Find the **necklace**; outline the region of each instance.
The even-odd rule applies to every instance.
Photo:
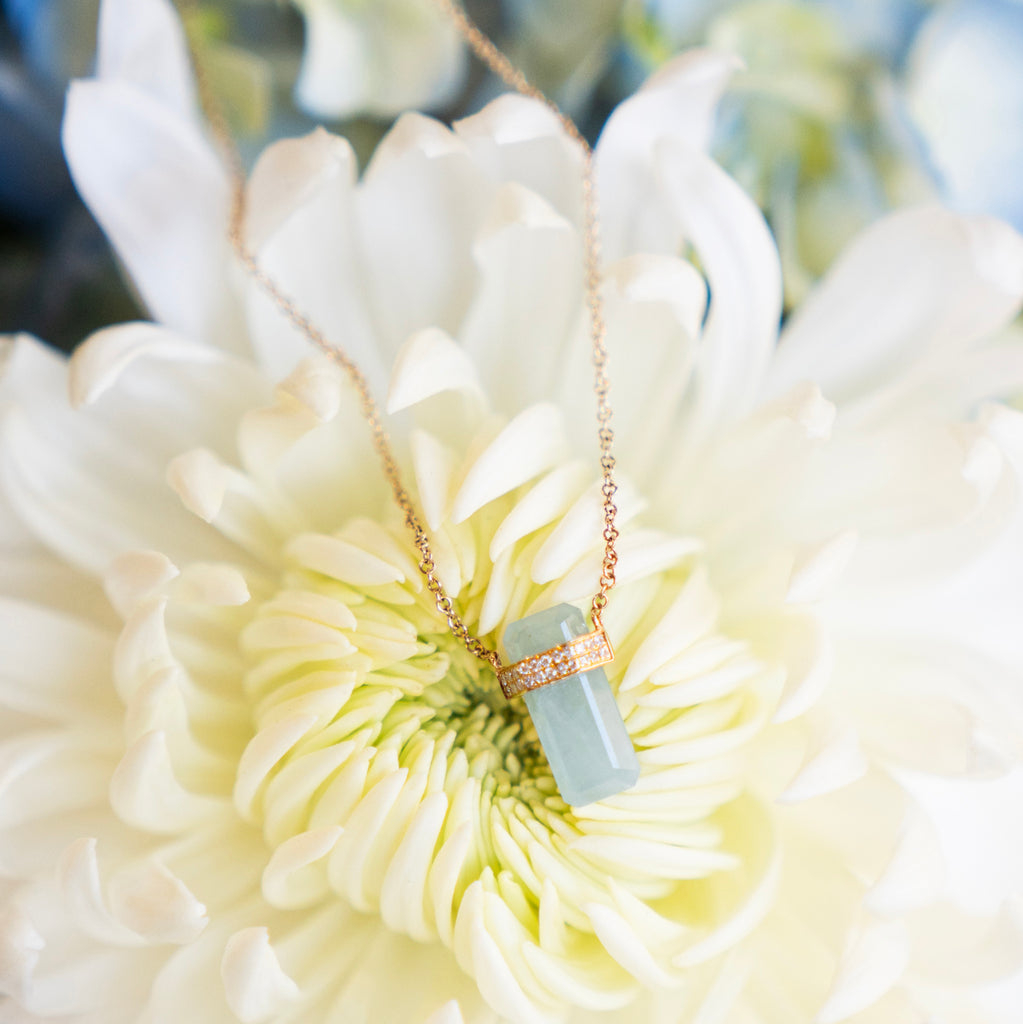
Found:
[[[245,240],[245,169],[223,113],[193,49],[193,61],[200,100],[212,132],[226,158],[233,184],[228,233],[229,241],[243,269],[307,340],[343,370],[353,387],[393,497],[419,555],[418,567],[449,631],[471,654],[492,666],[506,699],[523,696],[562,797],[574,807],[617,794],[635,784],[639,774],[638,760],[603,668],[615,657],[601,618],[616,580],[617,541],[612,415],[607,371],[606,330],[602,307],[599,226],[592,149],[573,120],[540,90],[476,27],[456,0],[434,0],[478,58],[514,90],[547,105],[582,151],[585,283],[589,315],[600,456],[604,552],[597,590],[591,602],[592,629],[587,628],[583,614],[572,605],[562,604],[509,624],[502,638],[510,663],[471,632],[438,576],[428,536],[405,485],[377,404],[363,372],[342,349],[332,343],[263,269]],[[194,8],[195,0],[181,0]]]

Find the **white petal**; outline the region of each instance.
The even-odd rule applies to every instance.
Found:
[[[220,512],[228,487],[228,471],[222,462],[209,449],[196,449],[175,458],[167,468],[167,482],[179,496],[185,508],[206,522],[212,522]]]
[[[413,817],[387,869],[381,889],[380,902],[380,915],[386,925],[419,941],[428,941],[436,936],[432,921],[428,920],[429,901],[427,893],[427,878],[433,855],[442,833],[449,805],[446,795],[441,791],[425,797]]]
[[[850,246],[788,324],[770,370],[769,389],[774,394],[800,380],[815,380],[832,399],[849,400],[894,380],[925,358],[968,348],[1006,324],[1016,315],[1023,300],[1023,237],[1004,224],[988,218],[960,216],[936,207],[923,207],[893,213],[866,230]]]
[[[955,209],[996,215],[1018,226],[1023,224],[1023,202],[1015,169],[1023,154],[1023,144],[1017,132],[1003,130],[1006,124],[1013,123],[1023,95],[1023,78],[1017,57],[1023,36],[1023,24],[1015,4],[972,3],[935,8],[917,32],[905,63],[906,76],[901,84],[909,114],[925,148],[927,161],[940,183],[944,197]]]
[[[309,112],[321,118],[339,119],[366,112],[389,117],[409,108],[431,108],[448,102],[463,80],[464,64],[462,41],[450,19],[424,0],[395,0],[365,7],[348,7],[308,0],[300,4],[306,17],[306,44],[302,68],[296,87],[297,101]]]
[[[868,919],[851,938],[842,956],[835,979],[827,999],[815,1018],[817,1024],[836,1024],[869,1007],[887,993],[903,974],[909,961],[909,941],[905,926],[901,921],[889,922]]]
[[[95,839],[80,839],[72,844],[62,855],[57,870],[61,891],[70,921],[92,939],[106,944],[130,946],[138,942],[138,937],[123,924],[114,919],[107,907],[100,876]]]
[[[182,787],[175,777],[165,737],[160,731],[154,731],[143,736],[131,746],[118,766],[110,783],[110,801],[118,815],[136,828],[157,833],[175,833],[187,831],[224,813],[228,805],[226,801],[194,794]]]
[[[248,821],[258,820],[257,807],[271,772],[278,763],[318,720],[315,714],[297,714],[285,718],[258,732],[248,744],[239,761],[234,793],[234,804],[242,818]]]
[[[709,313],[697,356],[697,375],[693,429],[704,430],[715,421],[735,419],[751,409],[763,386],[763,377],[775,346],[782,305],[781,273],[777,250],[763,216],[749,197],[708,156],[668,140],[658,147],[655,167],[668,203],[705,270],[711,295]]]
[[[860,746],[858,737],[853,727],[823,716],[815,720],[808,749],[798,773],[778,799],[781,803],[796,803],[839,789],[863,777],[868,770],[869,764]]]
[[[69,724],[80,722],[94,731],[105,720],[116,721],[117,707],[110,685],[114,636],[87,623],[46,608],[0,598],[0,615],[5,626],[0,632],[0,703],[6,708]]]
[[[427,526],[433,531],[438,531],[449,516],[455,493],[455,483],[457,479],[457,457],[454,451],[429,432],[415,429],[410,435],[410,446],[419,501]]]
[[[194,563],[184,570],[170,589],[174,601],[220,607],[236,607],[247,603],[250,598],[250,592],[244,576],[234,566],[203,563]]]
[[[509,422],[471,465],[456,496],[452,512],[452,522],[460,523],[491,501],[548,470],[568,455],[560,410],[555,405],[543,403],[529,407]]]
[[[489,206],[491,186],[454,135],[435,122],[416,114],[404,114],[377,148],[358,190],[356,217],[368,299],[377,329],[377,343],[387,360],[412,333],[431,325],[454,335],[463,316],[477,276],[470,249]]]
[[[624,692],[633,689],[709,631],[716,622],[720,604],[710,587],[705,572],[698,571],[690,577],[661,619],[650,631],[630,660],[620,687]]]
[[[818,386],[811,382],[800,382],[779,398],[760,407],[752,420],[767,423],[773,420],[789,420],[798,427],[807,440],[828,440],[831,436],[837,412],[836,406],[825,397]]]
[[[532,562],[530,569],[532,580],[538,584],[559,580],[584,557],[597,550],[603,526],[602,499],[599,485],[593,485],[580,495],[572,506],[561,516],[560,520],[547,536]],[[627,479],[619,478],[616,499],[618,509],[617,524],[619,528],[643,511],[643,498]]]
[[[221,963],[221,974],[226,998],[232,1012],[242,1024],[260,1024],[273,1018],[284,1011],[301,994],[298,986],[284,971],[270,943],[267,928],[251,927],[235,933],[227,942]]]
[[[195,94],[187,43],[174,7],[168,0],[105,0],[100,6],[97,70],[98,78],[129,84],[143,90],[168,108],[183,116],[196,117]]]
[[[348,142],[319,130],[303,138],[283,140],[271,145],[260,157],[247,188],[247,241],[261,268],[322,334],[324,342],[347,352],[378,393],[385,381],[386,355],[382,354],[366,299],[365,273],[355,223],[355,157]],[[255,281],[245,279],[248,328],[261,361],[275,377],[289,372],[314,349],[308,336],[293,325],[272,298]]]
[[[650,988],[671,987],[677,983],[673,975],[658,964],[651,952],[626,920],[612,909],[598,904],[593,904],[584,908],[600,942],[617,963]]]
[[[568,137],[556,115],[544,104],[516,93],[505,93],[489,103],[479,112],[454,124],[454,129],[478,163],[498,182],[517,182],[541,197],[570,222],[578,227],[582,221],[581,185],[582,153],[577,144]]]
[[[75,184],[125,264],[154,318],[186,335],[229,350],[244,350],[236,304],[228,277],[226,226],[228,191],[225,173],[196,126],[131,86],[102,81],[75,82],[68,94],[63,132],[64,148]]]
[[[541,198],[515,182],[501,186],[472,249],[479,268],[479,283],[459,334],[463,345],[484,374],[489,393],[497,397],[502,410],[512,412],[553,393],[564,362],[566,344],[573,338],[582,313],[582,253],[577,235],[570,224]]]
[[[108,899],[112,914],[126,926],[150,943],[186,944],[196,938],[208,923],[206,909],[179,879],[158,861],[150,859],[136,862],[120,869],[109,882]]]
[[[985,702],[986,678],[974,683],[971,677],[976,665],[965,671],[956,661],[955,649],[944,657],[940,647],[921,656],[911,651],[884,651],[862,641],[858,652],[849,643],[838,649],[837,670],[844,690],[850,677],[860,679],[860,686],[845,697],[848,709],[854,716],[864,747],[887,764],[926,773],[982,779],[1003,773],[1012,762],[1012,746],[1003,739],[997,718],[988,726],[984,718],[994,709]],[[971,684],[977,686],[976,700],[970,692]],[[1019,714],[1014,702],[1006,708]],[[861,678],[864,671],[871,673],[868,679]]]
[[[374,35],[377,58],[374,62],[375,80],[372,89],[372,105],[376,112],[392,115],[414,108],[432,109],[443,106],[456,97],[464,77],[468,57],[461,36],[449,16],[428,0],[397,0],[396,6],[381,5],[363,9],[372,14],[378,12]]]
[[[872,886],[867,896],[866,906],[872,913],[889,918],[903,915],[912,910],[936,903],[942,894],[946,874],[939,836],[934,826],[919,808],[911,807],[907,812],[901,828],[897,846],[881,877]]]
[[[808,546],[797,553],[785,599],[787,604],[801,604],[818,600],[832,587],[841,576],[854,554],[858,541],[858,536],[854,530],[845,530],[822,542]]]
[[[682,426],[683,403],[691,378],[708,298],[706,281],[690,263],[674,256],[642,254],[626,258],[605,268],[604,304],[616,450],[623,466],[628,466],[630,477],[642,484],[651,478],[657,481],[664,472],[665,450],[674,445]],[[592,445],[594,401],[590,384],[592,376],[592,348],[589,329],[577,329],[569,351],[570,361],[559,366],[559,395],[566,410],[566,420],[578,447]]]
[[[340,523],[359,516],[378,516],[380,509],[393,500],[378,458],[371,444],[370,431],[345,381],[329,418],[317,426],[312,420],[320,414],[304,404],[296,408],[294,401],[281,389],[277,410],[268,412],[258,425],[261,437],[246,455],[254,460],[249,470],[259,485],[253,497],[273,495],[279,513],[286,511],[287,533],[313,528],[330,532]],[[323,400],[321,411],[327,411],[328,394],[307,396],[312,400]],[[360,481],[357,487],[352,486],[353,479]]]
[[[411,407],[424,400],[447,391],[458,391],[471,395],[483,397],[474,364],[464,349],[439,328],[427,328],[412,335],[398,353],[392,373],[386,408],[388,413],[392,414]]]
[[[12,349],[0,387],[15,399],[4,420],[0,452],[7,498],[28,527],[46,544],[69,561],[95,574],[105,570],[111,558],[124,551],[157,548],[172,557],[223,559],[231,550],[168,498],[163,472],[168,460],[201,436],[206,444],[233,449],[233,416],[263,389],[252,369],[225,356],[197,356],[197,346],[180,346],[164,332],[158,345],[152,345],[155,329],[139,324],[97,334],[98,348],[87,342],[79,350],[83,369],[77,378],[82,393],[94,397],[93,403],[75,413],[67,406],[67,371],[60,357],[29,339],[20,339]]]
[[[295,100],[301,108],[319,117],[342,118],[360,110],[372,100],[369,91],[372,80],[372,55],[365,43],[365,38],[358,25],[344,9],[332,3],[302,3],[305,22],[306,38],[302,65],[295,89]]]
[[[138,359],[147,357],[169,362],[178,361],[214,365],[223,372],[224,364],[214,351],[194,343],[182,336],[153,324],[143,322],[120,325],[98,331],[76,349],[70,362],[68,389],[72,407],[79,408],[92,404],[117,383],[126,369]]]
[[[616,835],[593,835],[582,835],[571,842],[571,849],[582,854],[601,868],[615,873],[630,869],[631,865],[642,865],[641,870],[648,870],[657,877],[679,879],[702,878],[717,871],[725,871],[738,867],[739,862],[735,856],[726,851],[655,842]]]
[[[423,1024],[465,1024],[464,1018],[458,1005],[457,1001],[453,1000],[446,1003],[426,1020]]]
[[[108,598],[121,616],[126,619],[144,602],[162,592],[166,584],[179,575],[179,569],[161,552],[142,551],[138,552],[128,552],[115,558],[111,564],[104,578],[104,585]]]
[[[311,412],[321,422],[328,422],[336,417],[342,404],[342,396],[344,385],[343,373],[336,364],[326,358],[312,357],[303,360],[289,376],[277,386],[277,392],[290,396]]]
[[[274,850],[265,868],[262,879],[263,895],[272,906],[290,909],[315,905],[325,897],[329,890],[326,877],[325,859],[331,852],[342,832],[339,826],[328,826],[293,835]]]
[[[760,925],[777,902],[782,872],[783,851],[776,834],[776,820],[766,809],[744,797],[739,801],[742,817],[741,831],[754,825],[755,831],[744,838],[743,868],[748,874],[748,883],[742,886],[731,913],[673,959],[673,966],[689,969],[718,957],[733,949]],[[730,876],[724,874],[717,880],[727,882]]]
[[[488,932],[481,915],[469,924],[472,964],[472,971],[481,993],[490,1005],[508,1017],[515,1024],[546,1024],[544,1015],[524,993],[495,940]],[[468,906],[463,896],[463,907]]]
[[[1023,919],[1017,898],[1009,901],[993,916],[967,914],[949,904],[921,910],[910,919],[913,948],[912,970],[949,987],[968,989],[1017,974],[1023,951]]]
[[[770,624],[769,657],[783,664],[786,670],[785,686],[774,715],[774,722],[789,721],[806,713],[818,700],[831,682],[835,658],[833,644],[825,627],[811,615],[787,615],[772,618]]]
[[[496,562],[501,554],[527,535],[553,521],[566,512],[579,497],[581,491],[592,475],[590,469],[585,463],[578,461],[556,467],[543,477],[519,500],[493,533],[489,551],[491,559]]]
[[[178,667],[171,653],[166,624],[167,597],[158,594],[141,601],[131,612],[125,622],[125,626],[117,638],[113,663],[113,675],[117,691],[125,702],[129,702],[140,686],[145,685],[156,671]]]
[[[117,616],[110,607],[97,581],[48,550],[39,542],[31,529],[23,523],[10,505],[0,485],[0,593],[8,598],[50,608],[54,611],[73,615],[102,627],[117,628]]]
[[[707,150],[718,101],[734,71],[740,66],[736,56],[697,50],[685,54],[668,63],[647,81],[641,90],[620,105],[608,120],[599,141],[596,154],[601,199],[603,247],[611,260],[636,251],[675,252],[681,232],[677,221],[670,218],[653,171],[654,153],[661,139],[677,138],[693,151]]]
[[[179,497],[184,507],[203,521],[216,526],[216,534],[229,539],[263,563],[274,565],[279,559],[282,539],[300,531],[308,525],[301,512],[278,490],[226,463],[215,453],[205,448],[198,448],[186,452],[171,460],[166,469],[166,481]],[[227,557],[216,558],[212,561],[237,561],[239,552],[233,549]]]
[[[22,1001],[31,983],[31,979],[45,946],[45,940],[36,929],[27,914],[12,901],[0,909],[0,991]]]
[[[115,421],[113,430],[124,432],[129,421],[135,448],[144,440],[164,457],[185,446],[184,437],[201,438],[205,444],[230,453],[234,448],[235,420],[247,410],[270,400],[270,391],[265,377],[249,362],[197,343],[170,329],[152,323],[132,322],[98,330],[75,349],[69,361],[67,391],[74,407],[86,409],[90,415]],[[156,420],[160,429],[144,424],[143,417]],[[83,417],[68,417],[82,424]]]
[[[900,780],[926,812],[928,821],[937,831],[947,881],[943,894],[971,913],[990,916],[1002,909],[1007,894],[1023,890],[1023,828],[1019,815],[1006,812],[1023,802],[1023,769],[1017,767],[1006,776],[984,781],[959,781],[899,773]],[[962,927],[939,929],[948,941],[958,936],[966,943],[973,941]],[[958,956],[953,948],[940,970],[944,971]]]
[[[312,570],[357,586],[370,586],[404,581],[406,577],[401,568],[367,551],[362,547],[339,538],[309,534],[296,537],[288,546],[288,555]]]

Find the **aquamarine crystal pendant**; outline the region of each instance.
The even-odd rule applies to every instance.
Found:
[[[503,636],[504,646],[512,663],[501,669],[499,677],[504,696],[511,698],[522,693],[562,798],[573,807],[588,804],[631,788],[638,779],[640,770],[637,757],[603,668],[614,656],[604,630],[589,631],[583,614],[572,605],[562,604],[509,624]]]

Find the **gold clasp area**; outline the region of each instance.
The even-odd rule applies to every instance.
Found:
[[[609,638],[601,627],[594,631],[573,639],[555,647],[523,659],[513,664],[501,668],[498,674],[499,683],[506,698],[511,699],[524,693],[606,664],[613,662],[614,654]]]

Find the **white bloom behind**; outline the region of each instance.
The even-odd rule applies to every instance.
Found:
[[[3,573],[0,859],[10,890],[0,922],[0,1020],[325,1022],[648,1021],[654,1024],[908,1024],[934,1014],[970,1021],[981,986],[1018,964],[1020,927],[1000,903],[1012,880],[992,873],[973,915],[952,903],[935,822],[912,793],[912,780],[969,779],[1005,771],[1021,759],[1023,416],[998,400],[1023,385],[1020,339],[1003,333],[1023,300],[1023,239],[1000,223],[919,208],[882,221],[855,243],[778,339],[781,287],[777,253],[756,207],[704,152],[729,61],[701,52],[677,60],[613,115],[597,151],[607,251],[607,309],[622,480],[621,582],[607,615],[620,654],[610,674],[644,770],[635,790],[576,811],[561,803],[521,707],[496,700],[491,672],[458,649],[431,608],[349,389],[236,269],[224,251],[225,182],[196,117],[179,31],[163,0],[107,0],[98,76],[73,88],[64,139],[75,178],[159,322],[110,328],[84,343],[69,367],[29,338],[14,341],[0,391]],[[531,609],[587,596],[596,577],[600,538],[579,230],[579,157],[547,109],[507,96],[451,130],[416,114],[401,118],[359,180],[348,144],[322,132],[270,148],[249,181],[249,235],[267,269],[365,369],[381,397],[436,546],[438,569],[472,627],[492,635]]]
[[[923,138],[943,195],[958,209],[994,213],[1019,227],[1023,226],[1023,193],[1017,171],[1023,156],[1023,83],[1020,55],[1023,44],[1023,7],[1011,0],[971,0],[966,3],[939,5],[921,30],[908,59],[907,96],[914,123]]]
[[[306,42],[296,92],[297,104],[315,117],[342,118],[362,114],[390,117],[408,108],[435,108],[455,98],[464,77],[466,60],[462,42],[452,22],[428,0],[294,0],[306,20]]]

